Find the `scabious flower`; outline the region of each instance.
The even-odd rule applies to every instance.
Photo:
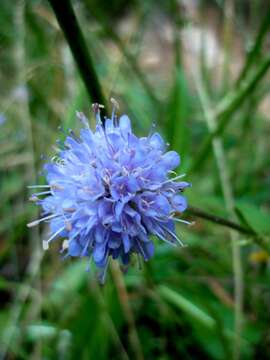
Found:
[[[179,155],[174,151],[167,151],[167,146],[160,135],[152,132],[148,137],[139,138],[133,134],[129,118],[125,114],[117,119],[114,109],[111,118],[106,118],[102,125],[98,104],[94,104],[97,121],[94,133],[90,128],[86,117],[81,113],[76,114],[84,125],[78,137],[71,131],[58,155],[44,166],[48,185],[36,185],[42,190],[32,195],[31,199],[37,202],[44,209],[42,218],[29,224],[33,226],[43,221],[48,222],[50,227],[51,235],[48,239],[43,241],[43,248],[48,249],[50,242],[59,237],[63,238],[63,249],[67,256],[74,257],[86,256],[93,259],[97,267],[101,269],[101,278],[104,279],[110,257],[114,259],[120,258],[123,264],[128,264],[132,253],[137,254],[146,261],[152,257],[154,252],[153,236],[173,245],[182,244],[175,232],[174,221],[188,222],[174,215],[183,212],[187,206],[186,198],[181,194],[185,188],[189,186],[189,182],[179,181],[184,175],[176,176],[173,171],[180,163]]]

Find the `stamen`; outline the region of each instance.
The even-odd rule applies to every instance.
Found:
[[[84,247],[82,252],[81,253],[81,257],[85,255],[82,255],[85,253],[89,245],[91,239],[90,236],[86,243]]]
[[[182,246],[184,246],[183,242],[179,239],[177,235],[166,227],[165,227],[161,225],[162,229],[166,231],[167,231],[168,234],[172,236],[172,238],[173,238]]]
[[[63,190],[65,189],[61,186],[57,184],[52,184],[51,187],[52,190]]]
[[[70,213],[74,212],[77,210],[74,208],[63,208],[63,211]]]
[[[77,237],[81,231],[82,230],[78,230],[70,239],[69,237],[69,242],[71,242],[75,237],[76,239],[76,235]]]
[[[27,224],[27,227],[33,227],[39,224],[40,222],[48,220],[56,217],[61,216],[61,214],[54,214],[47,216],[40,219],[38,219],[34,221]]]
[[[59,182],[66,184],[74,184],[74,182],[70,180],[58,179]],[[50,185],[53,190],[53,188],[61,190],[63,189],[61,186],[61,185],[54,183],[53,183]]]
[[[64,165],[66,164],[65,160],[61,158],[56,155],[51,158],[51,162],[52,162],[59,166]]]
[[[49,248],[49,243],[58,235],[65,229],[65,226],[64,226],[61,228],[56,232],[47,240],[43,240],[43,249],[46,250]]]
[[[184,177],[186,176],[186,174],[182,174],[180,175],[175,177],[167,180],[162,183],[163,186],[165,184],[171,182]]]
[[[72,230],[72,226],[70,222],[66,220],[65,223],[65,227],[67,231],[71,231]]]
[[[54,145],[53,144],[52,148],[55,152],[60,153],[64,150],[59,147]]]
[[[107,254],[107,258],[105,266],[101,271],[98,276],[100,283],[103,285],[105,281],[106,276],[109,263],[110,259]]]
[[[67,136],[67,132],[64,130],[63,126],[60,125],[57,127],[58,131],[59,131],[66,136]]]
[[[166,222],[167,223],[168,222],[168,218],[166,217],[162,217],[164,218],[155,216],[152,218],[159,222]]]
[[[39,199],[37,196],[33,195],[32,194],[29,198],[29,201],[35,202],[40,200]]]
[[[114,125],[117,126],[117,124],[115,124],[115,117],[116,119],[115,115],[116,109],[119,109],[119,105],[117,101],[113,98],[110,99],[110,100],[113,105],[111,118],[113,122]]]
[[[56,142],[56,144],[63,147],[64,143],[63,145],[63,140],[59,139],[57,139]]]
[[[183,223],[189,225],[194,225],[195,223],[193,220],[192,222],[185,220],[173,217],[171,217],[169,218],[177,222]]]
[[[79,143],[81,142],[81,140],[75,133],[72,129],[69,129],[69,133],[72,138]]]
[[[49,248],[49,246],[48,241],[44,240],[43,240],[42,244],[43,250],[48,250]]]
[[[176,247],[178,245],[174,242],[169,240],[162,235],[157,231],[155,231],[155,235],[157,236],[165,242]]]
[[[43,154],[41,154],[40,157],[41,160],[45,160],[49,161],[49,157],[47,155]]]
[[[102,125],[102,123],[100,115],[100,108],[104,108],[104,105],[98,104],[99,103],[96,103],[92,104],[92,109],[95,115],[97,124],[100,125]]]
[[[90,128],[87,117],[81,112],[77,111],[76,110],[76,115],[77,117],[85,127]]]
[[[62,244],[62,248],[63,250],[68,249],[69,245],[69,240],[65,239]]]
[[[148,135],[148,139],[151,139],[149,138],[153,135],[156,128],[156,124],[154,121],[151,126],[150,131]]]
[[[119,109],[119,104],[115,99],[111,97],[110,100],[113,105],[114,108]]]
[[[141,244],[141,243],[138,239],[136,242],[138,247],[140,251],[142,256],[144,257],[145,261],[147,261],[147,255]]]
[[[98,125],[101,127],[102,131],[103,134],[109,150],[110,150],[112,156],[113,156],[115,152],[113,146],[110,142],[107,136],[107,134],[103,127],[104,126]]]
[[[37,193],[36,193],[31,196],[34,196],[35,197],[43,195],[52,194],[52,191],[45,191]]]
[[[32,186],[28,186],[26,187],[31,189],[32,188],[50,188],[50,185],[30,185]]]

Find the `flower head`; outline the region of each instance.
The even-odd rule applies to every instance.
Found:
[[[179,180],[182,175],[171,178],[173,171],[179,164],[180,160],[178,154],[173,151],[166,151],[167,147],[159,133],[153,133],[146,137],[139,138],[133,134],[129,118],[125,115],[117,119],[113,112],[112,117],[105,119],[104,127],[100,120],[100,115],[98,107],[94,105],[97,121],[95,132],[90,129],[86,117],[81,113],[76,114],[84,125],[78,138],[72,131],[64,143],[64,149],[45,166],[47,183],[41,191],[32,195],[32,199],[42,206],[44,216],[40,219],[29,224],[30,227],[42,221],[49,222],[51,232],[51,236],[43,242],[44,250],[48,248],[51,241],[59,237],[64,238],[63,249],[70,257],[87,256],[93,259],[97,267],[101,268],[104,275],[110,258],[116,259],[120,258],[124,264],[129,264],[131,253],[136,253],[146,261],[152,257],[154,252],[153,236],[174,245],[178,243],[182,244],[175,232],[174,221],[187,222],[175,217],[176,211],[181,213],[188,207],[185,197],[180,194],[190,184]]]

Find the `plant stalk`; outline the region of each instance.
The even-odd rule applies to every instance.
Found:
[[[102,92],[101,88],[95,69],[93,61],[89,52],[87,48],[87,45],[77,19],[74,11],[71,4],[70,0],[61,1],[59,0],[48,0],[54,12],[58,22],[70,47],[71,51],[76,62],[90,98],[92,103],[96,103],[106,105],[105,99]]]

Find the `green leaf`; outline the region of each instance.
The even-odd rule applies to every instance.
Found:
[[[236,206],[236,209],[238,213],[239,219],[240,221],[244,222],[244,225],[248,225],[255,233],[262,235],[266,235],[270,234],[270,214],[268,214],[262,210],[255,206],[251,204],[242,202],[238,202]]]
[[[66,303],[67,296],[70,297],[74,293],[78,291],[86,280],[86,277],[90,275],[85,271],[86,267],[86,263],[82,260],[78,260],[80,261],[75,261],[71,264],[66,264],[66,267],[61,275],[52,283],[51,288],[48,294],[48,301],[59,306]]]
[[[205,327],[209,329],[213,329],[216,327],[216,323],[214,319],[196,305],[178,292],[174,291],[174,290],[163,285],[159,286],[158,291],[162,297],[185,312],[188,316],[190,316],[195,320],[197,321]]]
[[[187,121],[190,104],[189,103],[189,96],[186,78],[182,68],[178,67],[175,73],[175,80],[173,88],[170,95],[168,103],[167,116],[167,136],[172,148],[179,153],[184,160],[185,155],[188,151],[188,148],[190,133],[189,129],[187,125]]]

